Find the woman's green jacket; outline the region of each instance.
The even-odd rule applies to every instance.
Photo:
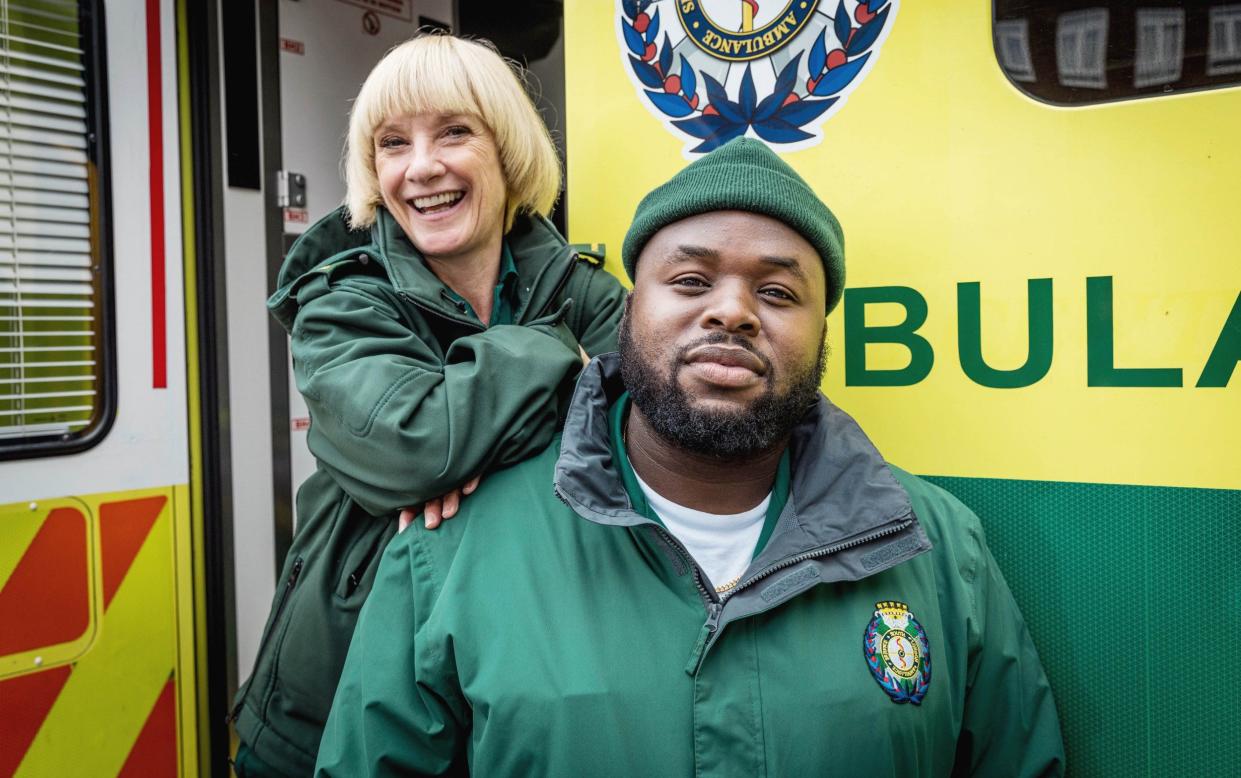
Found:
[[[233,713],[241,740],[264,765],[284,775],[309,775],[360,607],[370,590],[380,553],[396,530],[396,511],[444,494],[475,475],[534,456],[552,440],[582,364],[578,344],[590,355],[614,350],[625,290],[601,265],[600,256],[571,247],[545,219],[519,216],[505,240],[517,270],[513,323],[484,327],[427,267],[391,216],[383,208],[370,231],[350,231],[340,210],[313,225],[291,248],[268,306],[290,335],[294,375],[312,416],[307,441],[318,468],[297,492],[297,531],[287,557],[250,680],[238,692]]]

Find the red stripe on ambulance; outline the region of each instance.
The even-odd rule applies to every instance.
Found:
[[[37,734],[70,675],[71,666],[64,666],[20,676],[0,682],[0,778],[10,778],[15,774],[32,742]]]
[[[87,522],[81,511],[63,506],[50,512],[0,592],[0,624],[21,626],[0,630],[0,656],[33,650],[74,640],[86,632],[90,622]]]
[[[161,62],[161,35],[160,0],[147,0],[146,9],[148,136],[150,163],[149,174],[151,270],[151,315],[153,388],[160,389],[167,387],[166,286],[164,235],[165,231],[164,212],[163,132]]]
[[[117,778],[159,778],[163,776],[175,777],[178,773],[176,725],[176,707],[175,678],[170,676],[155,703]]]
[[[129,570],[137,554],[142,547],[151,529],[167,501],[163,495],[147,498],[100,505],[101,549],[104,605],[106,609]]]

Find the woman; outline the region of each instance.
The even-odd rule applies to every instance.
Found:
[[[297,494],[298,533],[289,552],[251,679],[239,690],[233,715],[241,742],[237,758],[238,775],[309,775],[358,612],[369,591],[380,551],[396,531],[399,510],[425,504],[428,527],[453,510],[461,492],[469,492],[480,474],[535,454],[549,443],[585,354],[614,350],[623,289],[595,260],[575,252],[544,218],[559,192],[560,168],[548,134],[512,69],[487,45],[446,36],[425,36],[400,45],[383,58],[363,84],[352,110],[346,145],[347,204],[306,231],[290,252],[268,306],[290,333],[295,376],[313,417],[307,442],[319,465]]]

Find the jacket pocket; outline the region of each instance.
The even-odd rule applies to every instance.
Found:
[[[250,690],[249,688],[262,665],[266,661],[273,635],[280,629],[281,621],[293,591],[300,577],[304,564],[304,559],[299,556],[294,558],[289,574],[278,594],[273,610],[260,641],[255,661],[255,671],[246,687],[238,692],[235,704],[228,717],[229,722],[235,721]]]
[[[321,728],[327,717],[360,610],[372,586],[375,572],[387,542],[395,532],[396,520],[372,518],[351,501],[346,501],[335,517],[330,538],[317,549],[305,568],[284,620],[289,627],[277,633],[273,641],[274,675],[278,676],[277,697],[272,699],[272,706],[281,709],[281,716]],[[311,743],[311,754],[318,737]]]
[[[341,569],[342,574],[335,589],[335,596],[345,601],[363,589],[363,595],[371,589],[377,564],[376,559],[391,537],[387,532],[360,536],[346,554]]]

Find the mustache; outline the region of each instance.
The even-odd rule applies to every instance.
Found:
[[[773,371],[773,367],[768,357],[756,350],[748,339],[742,335],[730,334],[722,332],[714,332],[684,346],[678,350],[675,360],[676,369],[678,370],[685,365],[687,356],[694,349],[709,345],[728,345],[743,349],[762,362],[766,375],[770,377]]]

